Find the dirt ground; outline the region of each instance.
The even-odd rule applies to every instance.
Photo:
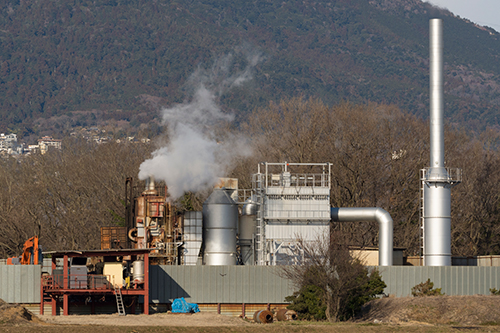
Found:
[[[394,324],[413,323],[439,325],[454,325],[471,326],[475,325],[486,326],[486,325],[493,326],[500,325],[500,296],[492,296],[476,295],[474,296],[445,296],[394,298],[384,298],[375,300],[367,304],[364,308],[363,317],[357,322],[372,323],[381,323]]]
[[[49,324],[80,325],[80,324],[93,325],[128,326],[163,326],[184,327],[188,326],[193,327],[209,327],[232,326],[251,326],[255,324],[237,317],[199,312],[200,313],[188,314],[156,313],[151,315],[134,315],[120,316],[116,314],[110,315],[84,315],[54,316],[48,315],[38,316],[41,320]]]
[[[257,324],[250,320],[211,313],[181,314],[161,313],[149,315],[75,315],[54,317],[50,315],[36,316],[20,305],[7,304],[0,300],[0,332],[38,332],[57,333],[61,332],[82,333],[121,332],[135,333],[142,332],[212,332],[216,333],[237,332],[302,332],[306,333],[321,332],[459,332],[467,331],[488,332],[500,332],[500,296],[441,296],[439,297],[409,298],[385,298],[373,301],[365,306],[363,316],[355,321],[344,323],[292,322],[275,322],[271,324]]]

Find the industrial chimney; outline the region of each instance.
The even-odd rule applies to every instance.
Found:
[[[422,170],[421,175],[423,202],[422,228],[423,234],[423,257],[425,266],[451,266],[451,188],[461,182],[461,169],[445,167],[444,156],[444,136],[443,85],[443,54],[442,19],[431,19],[430,24],[430,167]]]

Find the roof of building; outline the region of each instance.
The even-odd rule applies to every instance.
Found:
[[[65,256],[72,257],[79,257],[86,256],[84,257],[107,256],[112,256],[135,255],[139,255],[149,253],[152,249],[110,249],[108,250],[79,250],[51,251],[43,252],[43,255],[50,255],[53,257],[61,257]]]

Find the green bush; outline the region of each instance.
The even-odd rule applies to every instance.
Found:
[[[344,302],[343,300],[344,305],[338,316],[340,321],[345,321],[357,315],[360,311],[363,305],[374,298],[378,295],[382,294],[386,285],[382,280],[378,271],[374,270],[370,275],[365,268],[364,274],[357,277],[360,282],[359,287],[352,289],[347,296]],[[313,285],[308,285],[292,295],[285,298],[286,301],[292,303],[287,308],[297,312],[299,319],[304,320],[326,320],[326,303],[321,299],[322,291],[319,287]],[[368,280],[364,283],[362,281],[368,276]]]
[[[381,295],[386,287],[387,286],[382,279],[380,274],[378,270],[374,270],[369,276],[369,280],[358,288],[352,290],[349,295],[346,301],[346,305],[341,313],[339,317],[341,321],[347,320],[356,316],[360,312],[363,305],[376,297],[376,295]]]
[[[434,285],[430,280],[430,277],[427,281],[422,283],[418,284],[411,289],[412,295],[412,296],[416,297],[431,296],[441,296],[445,294],[441,292],[441,288],[433,289]]]
[[[296,292],[291,296],[286,296],[285,301],[292,303],[286,308],[296,311],[300,320],[326,320],[326,307],[325,303],[321,300],[321,289],[318,287],[313,285],[309,285],[300,289],[300,291]]]
[[[498,290],[495,288],[490,288],[489,290],[491,294],[492,295],[496,295],[494,296],[500,295],[500,290]]]

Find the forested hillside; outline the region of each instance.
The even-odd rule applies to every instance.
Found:
[[[318,97],[331,106],[343,100],[394,104],[404,110],[425,118],[428,112],[428,20],[436,16],[444,19],[446,77],[445,95],[446,113],[453,123],[475,129],[499,125],[498,110],[500,103],[500,35],[492,30],[476,26],[419,0],[381,0],[291,1],[261,0],[252,2],[227,0],[179,1],[157,0],[71,0],[5,0],[0,5],[0,131],[16,131],[20,137],[45,130],[64,131],[74,126],[92,126],[110,121],[136,129],[153,124],[159,107],[182,101],[188,96],[190,75],[198,68],[210,68],[217,60],[232,54],[226,73],[238,72],[247,67],[252,55],[260,58],[251,69],[253,79],[232,90],[221,91],[217,97],[224,110],[235,112],[241,120],[248,112],[269,102],[295,96]]]
[[[419,190],[419,169],[429,165],[429,129],[425,122],[394,107],[382,105],[360,105],[342,104],[328,107],[318,100],[304,100],[295,98],[278,104],[272,103],[251,113],[251,121],[238,128],[232,128],[223,123],[215,136],[218,142],[228,142],[244,135],[253,154],[237,160],[224,176],[238,178],[238,188],[251,189],[251,174],[256,173],[258,163],[263,161],[332,162],[331,206],[336,207],[382,207],[390,213],[394,221],[394,246],[405,248],[408,255],[418,255],[420,251]],[[95,249],[100,247],[100,226],[123,225],[125,213],[123,202],[125,176],[133,176],[136,182],[140,164],[151,155],[151,145],[129,143],[125,144],[110,143],[94,145],[74,139],[66,139],[63,143],[64,150],[50,150],[47,154],[26,156],[20,161],[13,159],[0,159],[0,258],[20,254],[25,240],[34,235],[39,235],[45,250]],[[496,148],[500,138],[497,132],[484,133],[477,139],[456,130],[449,130],[445,133],[447,165],[463,169],[463,183],[452,189],[452,255],[477,255],[500,254],[500,191],[500,154]],[[378,246],[378,224],[365,222],[361,223],[333,223],[334,228],[341,229],[349,235],[349,245],[366,246]],[[205,191],[188,192],[173,203],[180,210],[200,210],[210,191],[210,184]],[[181,169],[189,169],[189,163],[178,164]],[[213,163],[207,163],[204,168],[213,168]]]

